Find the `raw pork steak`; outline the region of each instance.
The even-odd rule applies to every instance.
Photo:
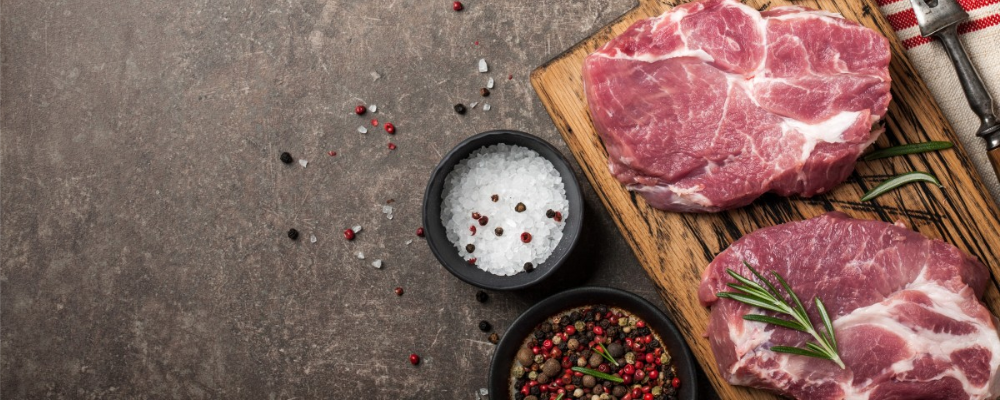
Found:
[[[881,130],[872,131],[872,124],[881,119],[890,100],[889,51],[887,40],[876,32],[833,14],[801,7],[778,7],[762,13],[732,0],[707,0],[679,6],[656,18],[641,20],[584,60],[583,76],[591,117],[609,153],[609,167],[614,176],[657,208],[673,211],[716,211],[743,206],[770,190],[781,195],[810,196],[830,190],[849,176],[859,154],[876,139]]]
[[[921,399],[925,400],[994,399],[997,394],[997,371],[1000,364],[1000,342],[993,317],[979,301],[990,276],[984,265],[951,245],[925,237],[898,224],[852,219],[841,213],[830,213],[812,219],[761,229],[736,241],[707,267],[698,293],[702,303],[712,307],[709,328],[710,344],[723,377],[732,384],[768,389],[800,399]],[[730,290],[724,285],[735,282],[724,272],[728,267],[748,277],[744,260],[767,275],[776,270],[808,306],[816,295],[823,300],[831,316],[842,359],[848,368],[843,370],[831,361],[768,351],[774,345],[802,346],[811,336],[793,330],[742,320],[743,314],[765,312],[732,300],[716,298],[717,292]],[[821,324],[813,307],[807,307],[813,322]]]

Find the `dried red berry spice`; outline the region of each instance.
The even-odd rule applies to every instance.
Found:
[[[372,119],[371,121],[371,125],[373,126],[377,126],[379,125],[379,121],[376,119]]]
[[[674,377],[671,382],[671,386],[676,389],[680,387],[680,379],[676,377]]]
[[[474,225],[470,225],[470,231],[472,234],[473,237],[475,235],[477,230],[475,226]]]
[[[395,132],[395,128],[394,124],[390,123],[391,122],[387,122],[384,124],[384,128],[386,132],[390,134],[394,134]]]
[[[527,232],[523,232],[520,237],[522,242],[524,243],[528,243],[531,242],[532,238],[531,234]]]
[[[478,221],[481,226],[483,226],[487,225],[488,221],[489,220],[487,216],[482,216]]]
[[[559,211],[555,212],[553,219],[557,222],[561,222],[562,220],[562,216],[561,212],[557,212]]]
[[[473,212],[471,215],[473,219],[478,220],[483,216],[481,214],[477,212]]]
[[[388,144],[388,149],[390,150],[394,150],[396,149],[396,145],[394,143],[390,142]]]
[[[365,106],[361,105],[357,105],[355,109],[355,113],[358,115],[362,115],[366,113],[367,110]]]
[[[412,365],[418,365],[420,361],[420,357],[416,354],[414,353],[409,356],[409,360]]]
[[[463,4],[459,1],[455,1],[454,3],[453,1],[453,10],[457,12],[462,11],[464,8]]]
[[[422,227],[418,227],[416,231],[416,235],[419,237],[424,237],[425,233],[424,228]]]
[[[512,74],[510,75],[508,75],[508,80],[512,80],[513,77]]]
[[[468,260],[469,265],[470,264],[475,265],[477,261],[477,258],[472,258]]]
[[[355,237],[355,233],[353,229],[348,228],[344,230],[343,234],[345,239],[349,241],[353,240]]]
[[[328,155],[332,157],[337,155],[337,152],[335,151],[330,151],[329,150]]]
[[[402,296],[404,292],[403,288],[399,287],[397,287],[394,289],[394,293],[398,296]]]

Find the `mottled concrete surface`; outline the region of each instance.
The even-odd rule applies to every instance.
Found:
[[[407,245],[420,223],[420,197],[430,170],[452,145],[479,131],[509,127],[537,134],[568,152],[528,83],[529,71],[632,7],[631,1],[466,1],[466,12],[451,12],[451,1],[399,1],[293,0],[279,1],[5,0],[1,2],[2,106],[0,183],[2,255],[0,278],[0,395],[5,398],[264,398],[469,399],[483,385],[493,346],[475,326],[480,319],[490,320],[500,333],[523,310],[558,287],[522,293],[494,293],[486,305],[474,302],[475,289],[458,281],[437,264],[422,239]],[[556,285],[594,284],[625,288],[659,303],[655,291],[588,185],[587,249],[567,268],[581,276]],[[363,136],[354,130],[367,119],[349,113],[358,102],[378,104],[377,119],[394,122],[399,131],[392,137],[377,129]],[[451,111],[452,103],[475,101],[488,75],[497,78],[489,113],[477,109],[462,117]],[[307,168],[277,162],[281,150],[310,161]],[[343,241],[340,231],[358,223],[365,228],[354,242]],[[380,205],[394,198],[395,219],[384,218]],[[476,73],[477,58],[490,61],[491,74]],[[284,236],[293,226],[304,234],[296,243]],[[419,368],[406,362],[411,351],[424,357]],[[368,265],[376,257],[385,261],[381,271]],[[392,293],[397,285],[407,290],[401,298]]]

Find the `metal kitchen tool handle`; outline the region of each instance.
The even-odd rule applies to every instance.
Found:
[[[976,69],[971,62],[958,36],[958,24],[968,19],[968,13],[954,0],[910,0],[922,35],[926,37],[935,36],[941,41],[955,68],[969,105],[982,122],[976,134],[987,141],[987,153],[995,173],[1000,179],[1000,124],[993,109],[993,101]]]
[[[976,69],[972,64],[957,34],[957,25],[952,25],[936,34],[944,47],[954,65],[968,102],[972,109],[980,119],[981,125],[976,134],[987,140],[987,149],[994,149],[1000,147],[1000,126],[993,109],[993,101]]]

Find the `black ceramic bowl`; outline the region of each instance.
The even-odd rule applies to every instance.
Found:
[[[506,331],[493,356],[489,374],[489,389],[492,400],[504,400],[511,399],[511,371],[517,351],[536,326],[551,316],[572,308],[600,304],[621,308],[643,319],[650,328],[660,336],[664,348],[671,356],[676,369],[677,376],[682,382],[677,399],[686,400],[697,399],[697,387],[695,362],[681,334],[672,322],[654,305],[637,295],[617,289],[602,287],[583,287],[565,291],[547,298],[522,313]]]
[[[478,134],[463,141],[448,153],[432,172],[423,200],[423,222],[427,241],[434,255],[448,271],[463,281],[482,288],[497,290],[521,289],[537,283],[543,280],[561,266],[574,247],[579,237],[584,215],[583,199],[579,184],[570,165],[557,149],[545,141],[527,133],[509,130],[497,130]],[[539,265],[530,273],[521,272],[512,276],[500,276],[484,271],[473,265],[469,265],[459,254],[455,247],[447,237],[445,228],[441,221],[442,192],[446,177],[460,161],[466,158],[474,151],[483,147],[500,143],[522,146],[532,150],[551,162],[561,176],[564,183],[569,209],[561,240],[548,259]]]

